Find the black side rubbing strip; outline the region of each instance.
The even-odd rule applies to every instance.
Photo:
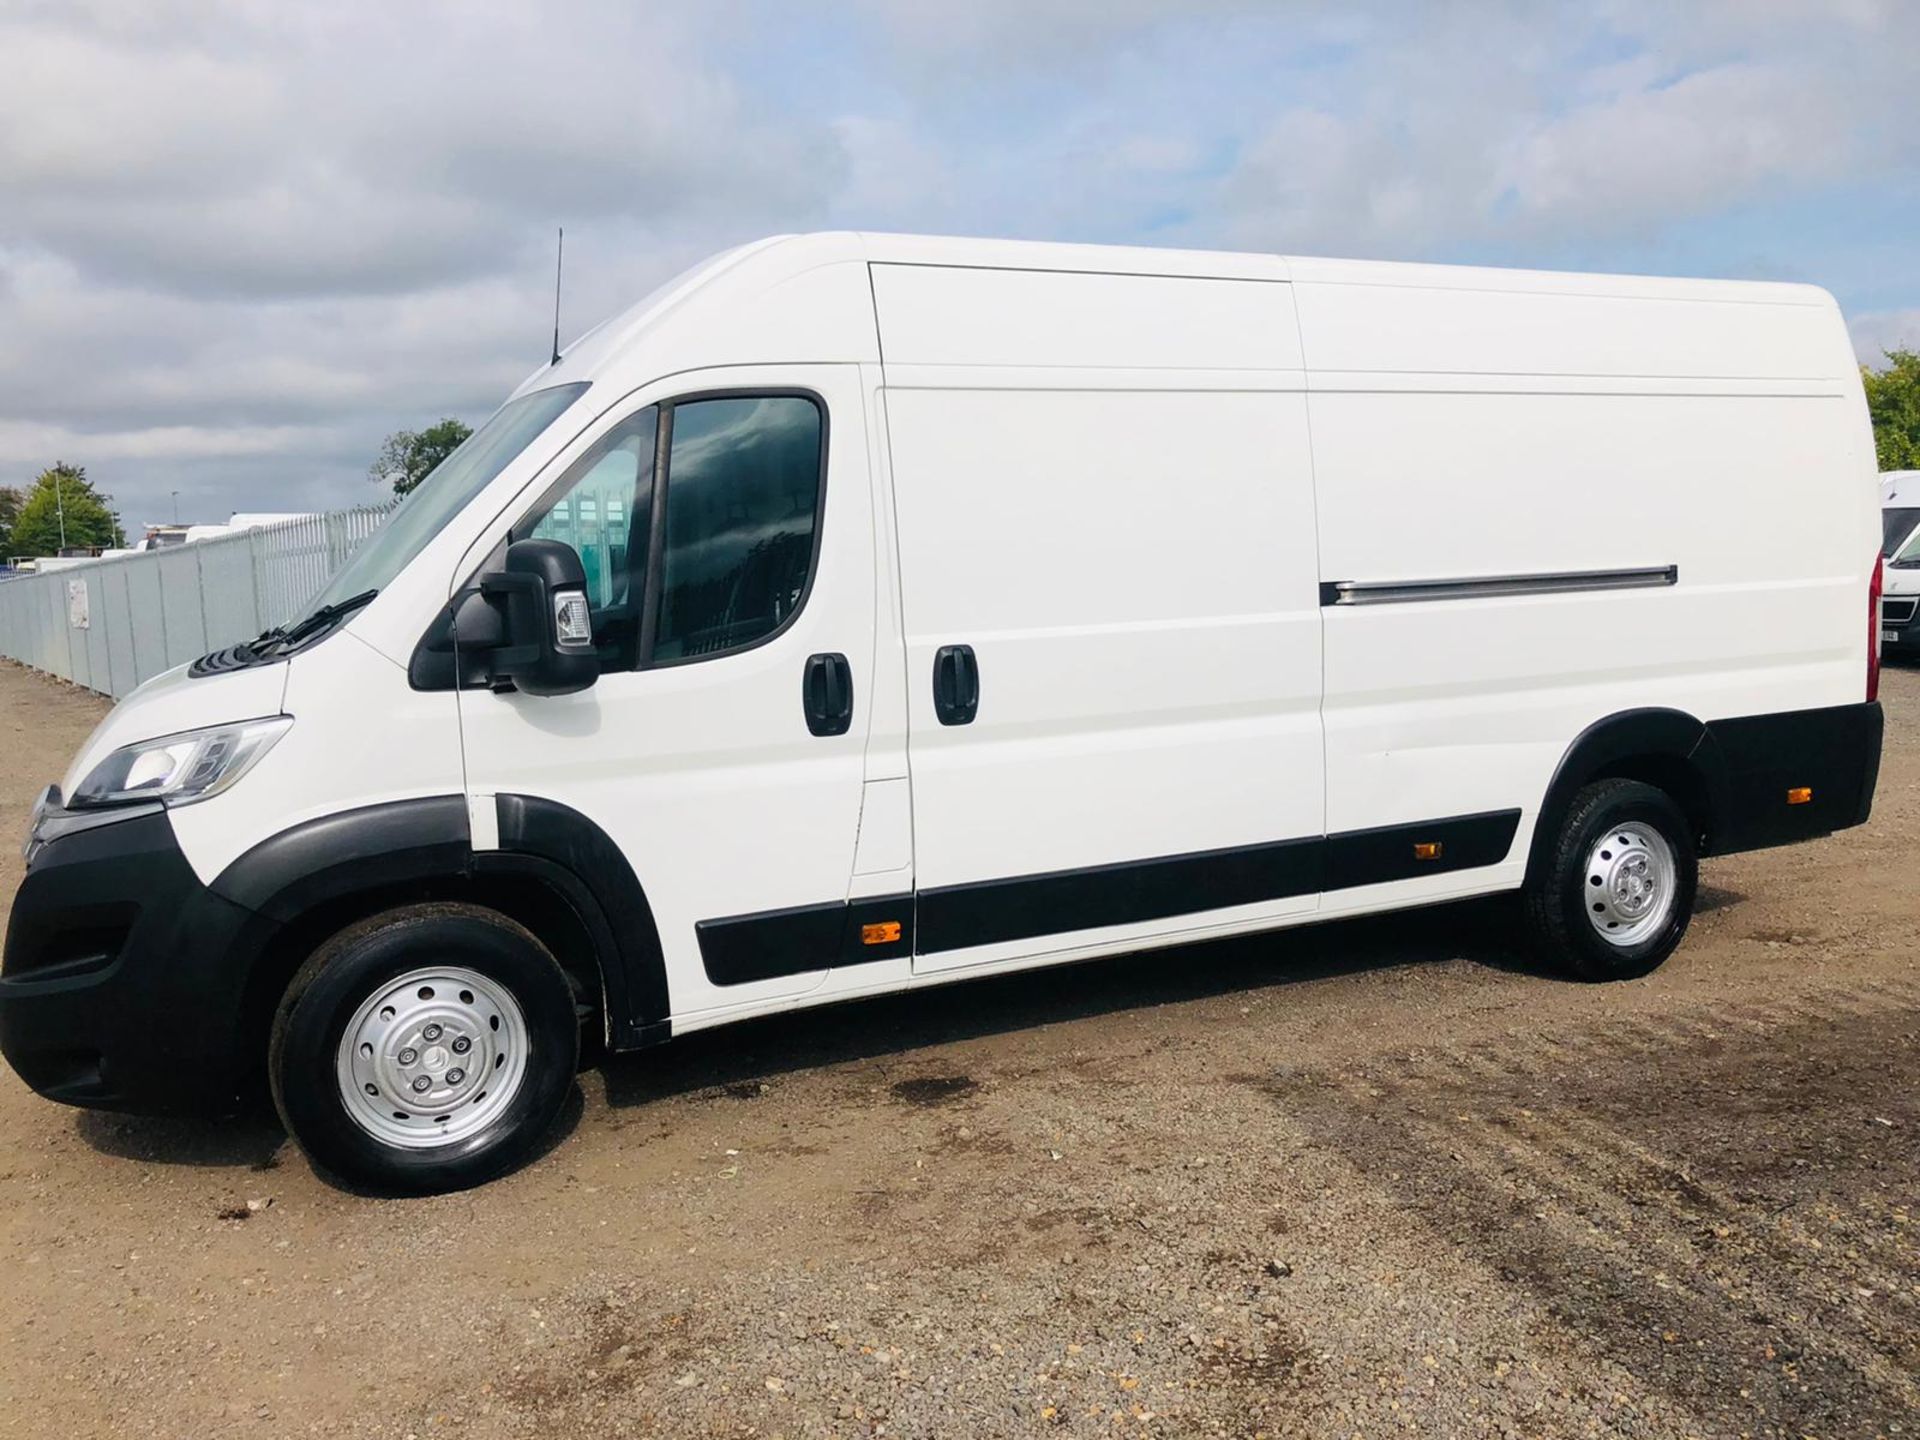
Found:
[[[707,976],[714,985],[729,985],[913,954],[930,954],[1008,941],[1198,913],[1276,899],[1499,864],[1511,849],[1522,812],[1511,809],[1358,831],[938,888],[841,904],[832,902],[699,922],[696,931]],[[862,927],[891,922],[902,926],[897,941],[866,945]],[[1422,859],[1415,846],[1438,846]]]
[[[1330,835],[920,891],[918,953],[926,954],[1031,937],[1183,915],[1296,896],[1497,864],[1508,855],[1521,811],[1514,809]],[[1415,845],[1438,845],[1431,859],[1417,858]]]
[[[1510,851],[1521,812],[1514,809],[1366,830],[938,888],[846,904],[834,902],[699,922],[696,931],[708,979],[714,984],[729,985],[915,953],[930,954],[994,943],[1190,914],[1331,890],[1498,864]],[[863,944],[862,926],[892,921],[902,925],[899,940],[877,945]],[[1439,846],[1422,860],[1415,845]]]
[[[1660,567],[1400,581],[1328,581],[1318,587],[1322,607],[1348,607],[1364,605],[1630,589],[1669,587],[1678,583],[1678,565]]]
[[[912,955],[914,934],[914,896],[905,894],[797,907],[699,922],[694,928],[709,983],[726,986]],[[867,926],[898,927],[897,937],[868,943],[865,931]],[[882,934],[895,934],[891,928],[883,928]]]
[[[1331,891],[1412,878],[1436,873],[1496,865],[1505,859],[1513,844],[1521,813],[1518,808],[1438,820],[1344,832],[1328,837],[1326,890]],[[1420,858],[1415,846],[1438,845],[1440,850],[1429,858]]]
[[[918,896],[919,953],[927,954],[1038,936],[1155,919],[1313,893],[1322,888],[1324,841],[1316,837],[924,890]]]

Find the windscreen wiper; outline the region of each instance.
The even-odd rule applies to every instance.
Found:
[[[248,650],[258,656],[273,648],[287,649],[370,602],[378,594],[377,590],[370,589],[321,607],[293,625],[272,627],[247,645]]]

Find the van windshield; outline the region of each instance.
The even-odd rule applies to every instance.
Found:
[[[1920,529],[1916,529],[1903,548],[1889,562],[1893,567],[1905,569],[1920,568]]]
[[[466,505],[589,387],[586,381],[534,391],[508,402],[409,493],[336,574],[313,602],[315,610],[384,588],[424,547]]]
[[[1903,543],[1920,525],[1920,507],[1883,508],[1883,556],[1893,556]]]

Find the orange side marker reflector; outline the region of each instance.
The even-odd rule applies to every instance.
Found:
[[[902,924],[898,920],[862,925],[861,940],[863,945],[871,946],[898,942],[902,935]]]
[[[1417,860],[1435,860],[1441,858],[1443,853],[1443,842],[1416,842],[1413,847],[1414,855]]]
[[[1787,791],[1786,800],[1788,805],[1800,805],[1810,803],[1813,793],[1810,787],[1794,787]]]

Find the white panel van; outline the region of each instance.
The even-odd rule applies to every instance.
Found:
[[[1920,652],[1920,471],[1908,470],[1881,473],[1883,549],[1886,565],[1881,606],[1881,641],[1884,652],[1906,654]]]
[[[323,1168],[357,1183],[417,1192],[474,1184],[523,1160],[563,1103],[586,1041],[623,1051],[743,1017],[1027,967],[1511,890],[1543,955],[1588,980],[1647,974],[1686,931],[1700,856],[1812,838],[1866,820],[1878,765],[1879,515],[1862,382],[1835,302],[1814,288],[833,233],[774,239],[725,253],[670,283],[542,368],[360,548],[305,618],[151,681],[115,708],[37,809],[0,975],[0,1048],[35,1089],[65,1103],[132,1109],[219,1110],[265,1074],[289,1130]]]

